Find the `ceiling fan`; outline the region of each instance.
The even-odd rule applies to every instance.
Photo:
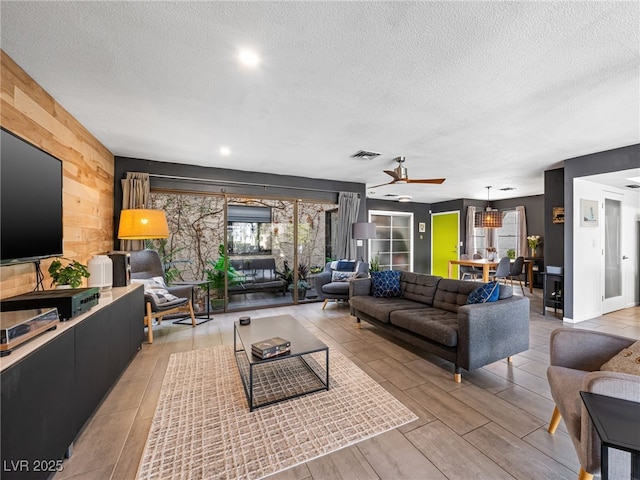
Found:
[[[394,170],[384,170],[385,173],[393,177],[393,181],[382,184],[371,187],[371,188],[375,188],[386,185],[395,184],[415,183],[430,184],[442,184],[445,180],[444,178],[434,179],[408,179],[407,169],[402,165],[405,161],[405,157],[400,156],[393,159],[399,164]]]

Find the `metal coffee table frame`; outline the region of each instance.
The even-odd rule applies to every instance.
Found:
[[[303,327],[292,317],[288,315],[252,319],[250,325],[240,325],[238,321],[234,321],[234,351],[236,362],[244,388],[250,411],[254,409],[323,390],[329,390],[329,347]],[[315,384],[312,388],[287,395],[284,391],[282,397],[256,404],[255,393],[257,371],[261,369],[269,369],[284,361],[297,361],[305,367],[304,371],[310,381]],[[289,354],[262,360],[251,354],[251,344],[276,336],[284,338],[291,342],[291,350]],[[324,358],[325,364],[324,375],[320,375],[310,364],[311,358],[304,358],[316,352],[325,352]]]

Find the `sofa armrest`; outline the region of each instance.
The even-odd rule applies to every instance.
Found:
[[[331,271],[324,271],[316,275],[315,280],[316,291],[320,294],[322,291],[322,287],[327,284],[331,282],[332,275]]]
[[[550,365],[557,366],[592,372],[600,369],[601,365],[611,358],[621,350],[635,342],[635,340],[603,332],[590,331],[581,329],[564,327],[554,330],[550,337]]]
[[[458,347],[457,351],[458,365],[468,370],[472,370],[524,351],[529,348],[529,323],[530,318],[529,299],[523,296],[515,296],[495,302],[480,304],[462,305],[458,310]]]
[[[356,296],[362,296],[369,295],[371,291],[371,280],[368,276],[367,278],[354,278],[349,281],[349,298]]]
[[[195,286],[191,285],[173,285],[166,288],[168,292],[178,297],[192,299],[192,292]]]

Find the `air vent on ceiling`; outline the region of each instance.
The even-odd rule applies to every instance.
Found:
[[[640,188],[640,184],[631,184],[627,185],[624,185],[628,188],[635,189]]]
[[[511,191],[516,189],[513,187],[503,187],[505,188],[501,188],[498,190],[505,191]]]
[[[398,194],[395,194],[389,193],[382,196],[386,197],[398,197]]]
[[[369,159],[369,160],[381,155],[380,153],[362,150],[361,150],[349,156],[352,158],[361,158],[366,160]]]

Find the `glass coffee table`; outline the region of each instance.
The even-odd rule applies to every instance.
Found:
[[[329,347],[311,333],[290,315],[277,316],[251,319],[250,325],[240,325],[238,321],[234,322],[234,354],[247,398],[250,411],[268,405],[315,392],[329,389]],[[281,337],[291,342],[291,348],[288,354],[265,359],[252,355],[251,345],[273,337]]]

